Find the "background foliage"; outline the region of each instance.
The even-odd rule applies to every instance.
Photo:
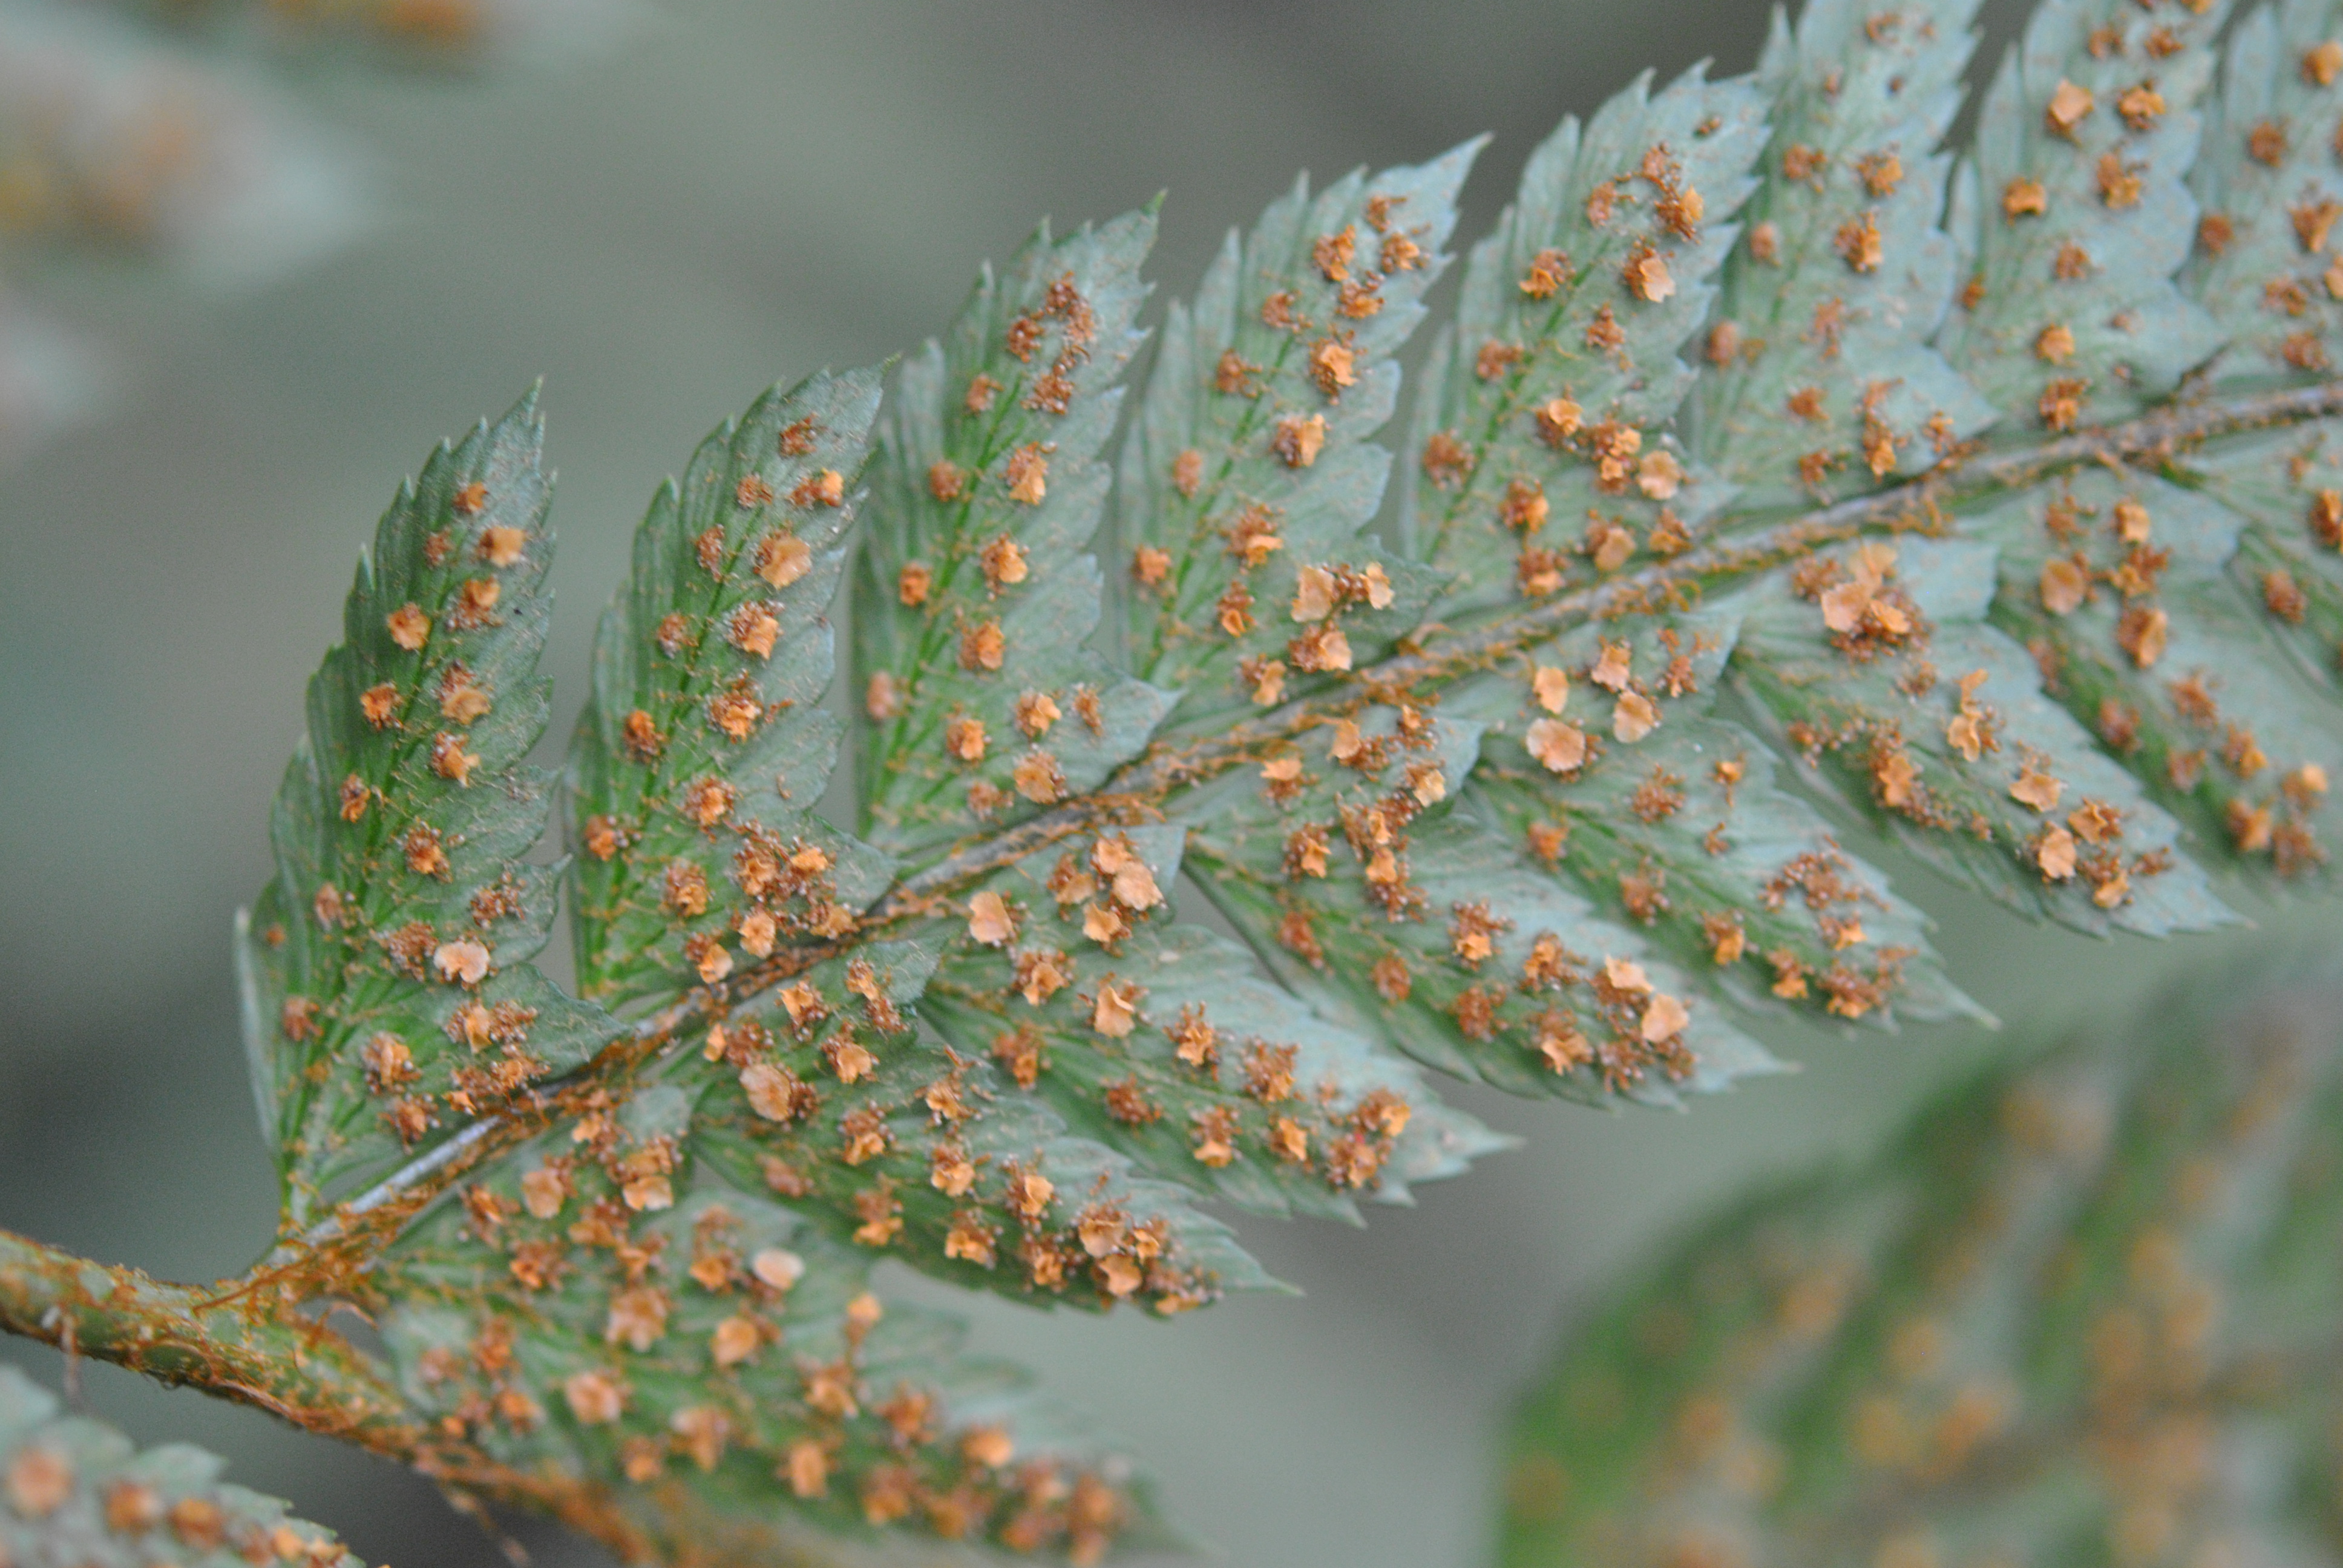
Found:
[[[315,89],[345,73],[436,78],[444,84],[518,66],[540,66],[598,50],[640,13],[629,0],[19,0],[0,10],[0,461],[13,457],[106,407],[140,367],[150,345],[122,331],[126,323],[59,307],[52,286],[117,272],[167,279],[156,301],[236,296],[330,254],[382,219],[364,137],[336,120]]]
[[[0,510],[0,715],[10,735],[0,793],[17,802],[0,839],[0,936],[14,1011],[0,1060],[6,1213],[36,1234],[186,1278],[233,1270],[271,1207],[249,1131],[216,933],[266,864],[255,814],[291,734],[284,700],[331,629],[354,519],[457,407],[489,408],[541,369],[559,394],[565,551],[553,585],[573,595],[545,661],[564,694],[554,733],[583,693],[585,608],[616,576],[650,474],[668,471],[713,416],[790,367],[872,361],[954,308],[976,256],[1009,255],[1037,212],[1101,218],[1170,186],[1153,275],[1184,296],[1225,226],[1249,222],[1302,165],[1320,176],[1423,159],[1484,127],[1499,132],[1462,228],[1486,228],[1509,170],[1564,109],[1587,110],[1642,65],[1670,75],[1701,52],[1738,71],[1762,36],[1757,7],[1670,5],[1622,15],[1614,7],[1453,7],[1428,35],[1413,6],[1104,12],[1040,6],[1015,30],[817,8],[679,7],[636,65],[447,95],[342,77],[314,88],[384,147],[402,222],[344,259],[266,296],[190,317],[123,276],[56,278],[64,307],[130,319],[153,340],[157,376],[116,424],[55,447],[11,479]],[[1458,1098],[1532,1146],[1365,1233],[1243,1226],[1272,1271],[1317,1291],[1308,1307],[1249,1301],[1165,1333],[1149,1324],[986,1317],[981,1342],[1052,1365],[1054,1387],[1119,1421],[1164,1473],[1172,1508],[1269,1559],[1423,1562],[1463,1556],[1479,1527],[1483,1422],[1524,1366],[1558,1295],[1617,1259],[1687,1200],[1877,1124],[1890,1103],[1955,1064],[1964,1043],[1919,1031],[1841,1046],[1785,1032],[1778,1046],[1824,1067],[1797,1086],[1765,1085],[1678,1124]],[[336,1522],[367,1557],[491,1560],[477,1535],[419,1536],[437,1505],[363,1462],[184,1399],[169,1423],[239,1456],[237,1473]],[[2010,928],[1918,876],[1903,887],[1945,919],[1969,989],[2005,1017],[2127,989],[2160,954]],[[98,1395],[130,1418],[161,1396],[102,1381]],[[163,1182],[189,1167],[223,1171],[226,1199]],[[1987,60],[2006,33],[2006,7],[1988,10]],[[1319,1442],[1329,1430],[1363,1434],[1367,1451]]]
[[[1781,1181],[1725,1207],[1587,1313],[1512,1419],[1500,1562],[1515,1568],[1597,1561],[1764,1564],[2332,1561],[2338,1144],[2335,1070],[2342,1020],[2331,966],[2299,962],[2209,971],[2163,994],[2139,1016],[2026,1049],[1934,1097],[1871,1161]]]

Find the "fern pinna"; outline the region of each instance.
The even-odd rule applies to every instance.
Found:
[[[218,1353],[280,1333],[301,1302],[349,1300],[377,1319],[387,1350],[284,1368],[264,1398],[480,1496],[547,1507],[632,1555],[784,1560],[842,1532],[916,1532],[1088,1561],[1163,1533],[1128,1463],[998,1367],[957,1358],[951,1325],[871,1292],[881,1259],[1029,1302],[1174,1314],[1269,1282],[1212,1207],[1350,1219],[1498,1145],[1431,1091],[1434,1071],[1537,1096],[1664,1104],[1775,1066],[1745,1021],[1777,1009],[1867,1024],[1980,1014],[1931,950],[1926,921],[1831,826],[1852,819],[2017,910],[2088,930],[2164,934],[2224,924],[2223,885],[2324,876],[2343,588],[2343,468],[2328,337],[2343,311],[2343,6],[2304,0],[2229,19],[2220,0],[2047,0],[1991,82],[1970,152],[1944,149],[1973,42],[1975,0],[1812,1],[1744,79],[1643,82],[1537,147],[1497,228],[1471,246],[1394,451],[1401,353],[1449,268],[1457,196],[1480,147],[1281,196],[1164,317],[1139,378],[1152,209],[1029,245],[979,284],[947,335],[892,369],[816,375],[718,429],[655,498],[595,648],[593,690],[558,783],[520,760],[542,729],[547,494],[534,398],[436,455],[380,524],[274,819],[278,869],[241,936],[255,1086],[285,1182],[283,1237],[228,1315],[181,1312],[126,1275],[107,1310],[11,1324],[147,1365],[137,1302]],[[578,995],[529,967],[562,888],[570,904]],[[852,635],[839,702],[829,613],[845,584]],[[15,1241],[0,1278],[36,1282],[66,1266]],[[566,859],[526,859],[561,796]],[[850,816],[815,810],[850,757]]]

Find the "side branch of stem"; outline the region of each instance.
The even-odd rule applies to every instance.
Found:
[[[516,1472],[420,1422],[380,1368],[330,1329],[243,1279],[207,1288],[159,1282],[134,1269],[101,1264],[22,1236],[0,1231],[0,1330],[119,1365],[172,1386],[184,1386],[258,1409],[309,1432],[353,1443],[464,1493],[547,1511],[631,1559],[645,1555],[649,1543],[599,1487],[570,1477]]]
[[[298,1425],[411,1462],[423,1451],[427,1435],[408,1412],[397,1389],[337,1334],[302,1317],[273,1314],[256,1301],[224,1305],[219,1292],[159,1282],[134,1269],[99,1264],[21,1236],[0,1231],[0,1329],[118,1364],[171,1385],[186,1385],[260,1408]]]

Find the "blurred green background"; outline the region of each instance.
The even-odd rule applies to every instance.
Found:
[[[592,614],[617,579],[640,506],[704,431],[772,380],[891,355],[943,326],[981,256],[1005,255],[1044,212],[1071,226],[1170,193],[1154,274],[1167,296],[1190,289],[1212,246],[1292,178],[1424,157],[1484,129],[1496,134],[1468,193],[1465,236],[1493,218],[1526,151],[1564,112],[1589,110],[1642,67],[1746,69],[1765,33],[1757,0],[1322,0],[1316,4],[809,5],[792,0],[671,0],[618,47],[563,71],[444,80],[303,67],[287,90],[366,153],[374,226],[321,266],[223,301],[127,266],[50,264],[33,277],[47,307],[110,345],[122,392],[109,411],[0,477],[0,1225],[172,1278],[237,1271],[267,1241],[274,1200],[236,1041],[227,949],[230,912],[267,877],[264,807],[297,729],[300,681],[332,638],[357,546],[427,447],[545,377],[566,604],[548,650],[561,738],[580,698]],[[1445,1565],[1481,1559],[1493,1490],[1493,1424],[1561,1313],[1669,1226],[1757,1172],[1863,1148],[1916,1093],[1996,1042],[1974,1028],[1835,1036],[1776,1024],[1768,1036],[1805,1070],[1676,1115],[1614,1115],[1456,1095],[1525,1145],[1359,1231],[1241,1221],[1247,1243],[1307,1297],[1236,1301],[1176,1323],[1055,1316],[969,1302],[977,1344],[1042,1366],[1050,1388],[1101,1415],[1152,1463],[1172,1512],[1231,1563]],[[94,1369],[86,1397],[145,1442],[187,1436],[230,1455],[235,1479],[291,1497],[377,1563],[498,1563],[498,1547],[411,1477],[249,1412]],[[2321,906],[2260,911],[2260,930],[2182,946],[2103,944],[2026,928],[1885,856],[1940,920],[1956,976],[2021,1035],[2126,1010],[2156,977],[2274,937],[2343,930]],[[540,1562],[589,1562],[587,1549],[522,1525]],[[54,1353],[10,1342],[0,1354],[56,1382]],[[1986,55],[1996,55],[2022,6],[1995,0]]]

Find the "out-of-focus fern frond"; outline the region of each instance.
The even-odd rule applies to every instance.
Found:
[[[363,222],[364,208],[345,156],[283,99],[246,75],[176,58],[117,22],[34,7],[0,21],[0,245],[32,255],[67,246],[166,261],[204,284],[254,282],[307,262],[345,243]]]
[[[1500,1561],[1514,1568],[1591,1562],[1735,1562],[1758,1568],[1845,1568],[1885,1562],[2331,1561],[2336,1501],[2336,1223],[2343,1201],[2337,981],[2330,967],[2317,973],[2192,985],[2144,1025],[1991,1070],[1930,1105],[1885,1154],[1858,1171],[1814,1177],[1736,1208],[1585,1320],[1513,1421]]]
[[[112,5],[30,0],[0,15],[0,251],[21,283],[60,266],[156,267],[160,286],[210,288],[252,286],[313,262],[348,242],[372,220],[356,148],[262,75],[256,59],[329,46],[365,59],[468,70],[555,63],[604,48],[639,18],[637,0],[123,0]],[[22,453],[102,405],[106,354],[80,347],[35,312],[11,305],[0,318],[0,460]]]
[[[600,51],[643,19],[649,8],[637,0],[112,0],[118,8],[214,43],[249,44],[272,51],[339,52],[364,59],[445,70],[553,65]]]
[[[0,1366],[0,1560],[35,1568],[47,1564],[136,1563],[159,1568],[196,1568],[232,1561],[298,1563],[316,1568],[363,1568],[359,1561],[327,1531],[290,1515],[286,1503],[217,1480],[222,1462],[191,1444],[173,1443],[140,1451],[116,1429],[84,1415],[60,1413],[57,1401],[11,1366]]]

